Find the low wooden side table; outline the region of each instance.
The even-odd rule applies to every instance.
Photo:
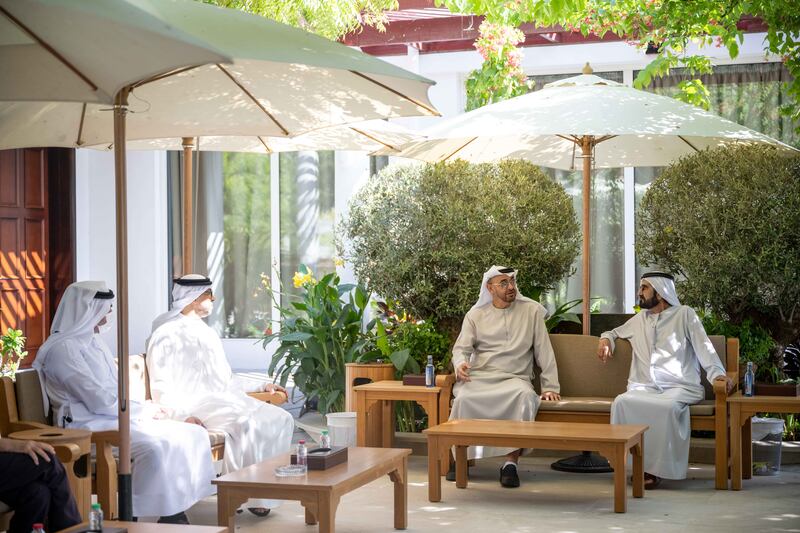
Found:
[[[80,451],[79,457],[73,462],[64,464],[72,493],[76,499],[76,503],[82,518],[88,520],[91,503],[91,476],[90,471],[91,431],[87,430],[52,427],[37,429],[31,429],[10,433],[9,438],[20,440],[30,440],[44,442],[54,446],[58,445],[71,444],[77,445]]]
[[[750,479],[752,475],[752,438],[751,417],[760,412],[781,413],[800,413],[800,397],[780,396],[757,396],[745,397],[740,390],[727,398],[730,406],[730,435],[731,457],[731,490],[742,490],[742,479]]]

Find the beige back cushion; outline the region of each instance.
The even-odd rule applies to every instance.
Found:
[[[46,424],[50,424],[49,414],[44,412],[44,405],[42,393],[42,388],[37,371],[33,369],[27,369],[16,372],[15,391],[19,420]]]

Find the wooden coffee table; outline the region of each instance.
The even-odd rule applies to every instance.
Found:
[[[752,458],[751,417],[760,412],[779,413],[800,413],[800,397],[782,396],[758,396],[746,397],[739,391],[727,397],[730,407],[731,484],[731,490],[741,490],[743,478],[750,479],[752,475]]]
[[[305,509],[306,524],[312,525],[318,522],[320,533],[333,533],[335,529],[335,516],[339,500],[343,495],[387,474],[394,483],[394,529],[405,529],[407,525],[407,463],[411,450],[405,449],[363,448],[351,447],[348,451],[348,461],[327,470],[310,470],[305,477],[277,477],[274,472],[275,468],[290,463],[290,454],[285,454],[226,475],[212,481],[218,488],[218,524],[234,531],[234,517],[236,509],[250,498],[264,498],[300,501]]]
[[[431,502],[441,501],[441,464],[442,451],[456,446],[456,487],[467,488],[467,445],[478,445],[517,448],[540,448],[564,450],[596,451],[608,459],[614,470],[614,511],[620,513],[626,512],[626,481],[625,472],[628,450],[633,456],[633,497],[643,498],[644,486],[643,471],[644,433],[649,427],[644,425],[621,425],[586,423],[538,422],[491,420],[464,420],[449,421],[424,431],[428,440],[429,498]]]

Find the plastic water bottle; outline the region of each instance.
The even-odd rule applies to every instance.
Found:
[[[91,509],[89,516],[89,522],[88,531],[98,532],[102,532],[103,528],[103,512],[101,506],[98,503],[92,504]]]
[[[427,355],[427,364],[425,368],[425,381],[426,387],[435,387],[435,378],[433,360],[432,355]]]
[[[306,445],[305,440],[299,440],[296,453],[297,465],[302,468],[303,471],[307,471],[307,449]]]
[[[44,526],[42,523],[34,523],[33,526],[32,533],[45,533]]]
[[[331,441],[330,436],[328,430],[323,430],[320,439],[320,448],[326,448],[330,449],[331,447]]]
[[[754,381],[753,362],[747,362],[747,368],[744,377],[744,388],[743,395],[749,397],[754,396]]]

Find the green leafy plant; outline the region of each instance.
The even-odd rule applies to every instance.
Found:
[[[740,363],[753,362],[755,367],[755,376],[757,381],[775,381],[775,372],[779,370],[773,359],[775,343],[767,330],[754,324],[751,319],[746,319],[739,325],[730,322],[712,313],[701,311],[699,314],[707,334],[712,335],[722,335],[726,337],[738,338],[740,345]]]
[[[340,284],[340,278],[335,273],[327,274],[318,281],[304,264],[294,276],[294,285],[303,290],[300,299],[280,308],[282,318],[279,332],[267,334],[262,340],[264,349],[273,339],[278,340],[279,345],[271,359],[269,374],[276,377],[283,386],[292,375],[296,386],[309,400],[317,400],[318,410],[322,413],[343,411],[345,396],[345,363],[361,362],[374,356],[374,336],[371,332],[373,324],[363,325],[364,313],[368,303],[368,292],[362,285]]]
[[[773,362],[780,364],[784,347],[800,337],[800,211],[796,202],[800,196],[800,156],[789,156],[772,146],[738,145],[695,153],[666,168],[647,190],[637,212],[636,249],[642,263],[658,265],[679,275],[678,291],[683,302],[696,308],[705,309],[733,324],[744,325],[746,319],[767,331],[775,342]]]
[[[419,319],[431,322],[452,341],[458,334],[464,315],[476,301],[484,270],[494,264],[511,266],[519,270],[520,291],[527,296],[531,287],[551,287],[570,273],[580,245],[580,230],[570,198],[561,186],[531,163],[518,160],[507,160],[494,164],[471,164],[463,161],[415,166],[388,166],[355,194],[349,205],[349,214],[339,227],[340,253],[351,261],[358,279],[368,283],[373,290]]]
[[[28,352],[24,350],[26,339],[23,335],[23,331],[10,328],[8,328],[5,334],[0,336],[0,377],[9,377],[14,380],[21,361],[27,356]]]

